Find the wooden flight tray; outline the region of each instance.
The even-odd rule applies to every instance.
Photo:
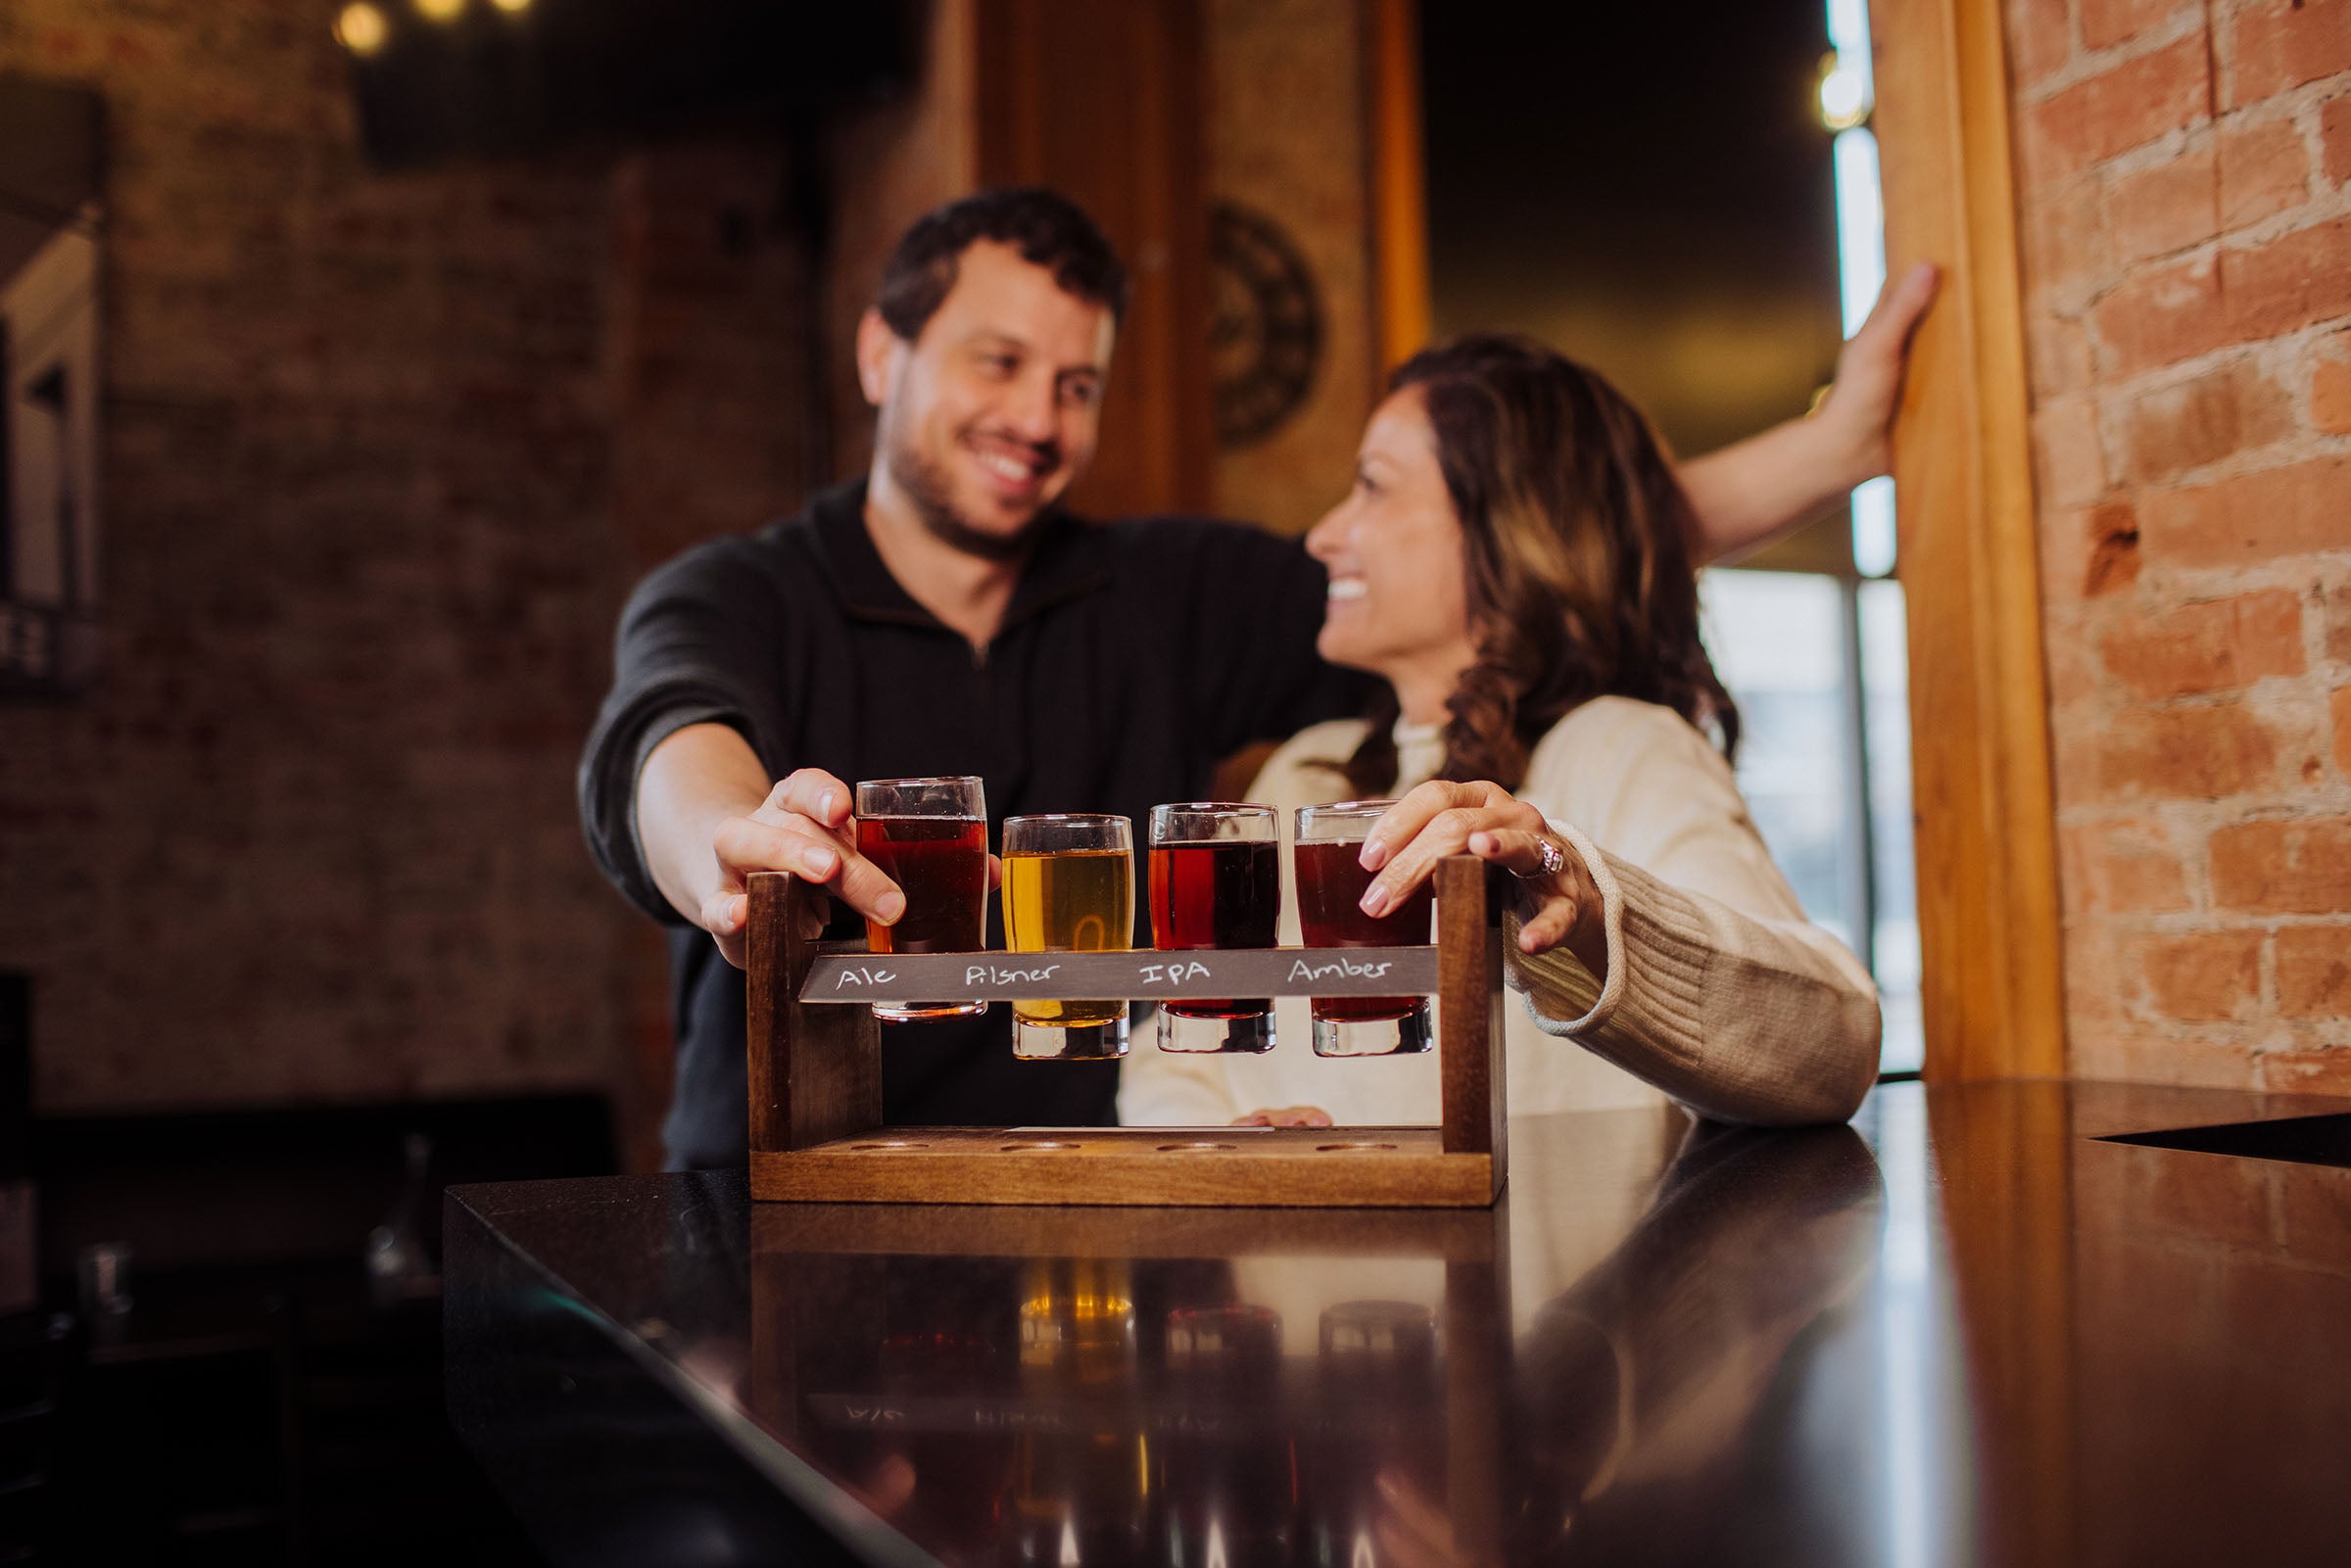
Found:
[[[818,1203],[1383,1208],[1480,1208],[1497,1200],[1507,1174],[1500,898],[1488,866],[1460,855],[1435,868],[1437,940],[1433,945],[1378,949],[1294,948],[1183,952],[874,955],[859,944],[823,944],[811,937],[815,890],[784,873],[750,877],[746,985],[750,1175],[754,1200]],[[1437,1126],[1296,1128],[892,1127],[882,1119],[881,1029],[872,1001],[1405,995],[1436,995],[1441,1116]]]

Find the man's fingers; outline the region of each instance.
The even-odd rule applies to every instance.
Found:
[[[807,768],[796,771],[775,785],[766,802],[771,809],[798,814],[829,830],[840,830],[851,816],[853,797],[847,785],[831,774],[819,769]]]
[[[1230,1121],[1230,1126],[1326,1128],[1333,1125],[1333,1119],[1327,1112],[1313,1106],[1294,1106],[1281,1108],[1262,1108]]]
[[[1466,847],[1468,851],[1520,877],[1531,877],[1539,873],[1543,867],[1542,837],[1535,832],[1514,829],[1477,830],[1468,836]]]
[[[700,925],[715,937],[731,937],[740,934],[747,924],[747,895],[738,892],[722,892],[710,896],[702,905]]]
[[[803,829],[743,817],[724,821],[713,837],[713,848],[723,868],[738,874],[763,870],[790,872],[810,880],[829,881],[840,874],[844,856],[839,846],[822,836],[812,823]]]
[[[714,849],[723,867],[738,876],[759,870],[785,871],[827,885],[835,895],[862,916],[891,925],[904,913],[905,899],[898,886],[868,859],[838,844],[813,822],[789,826],[739,817],[722,824],[714,837]]]

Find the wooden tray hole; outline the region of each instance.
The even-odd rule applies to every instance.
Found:
[[[856,1143],[850,1146],[854,1151],[869,1152],[889,1152],[926,1149],[930,1147],[928,1143],[906,1140],[891,1140]]]
[[[1056,1152],[1076,1150],[1080,1146],[1075,1142],[1061,1141],[1040,1141],[1007,1142],[999,1146],[999,1152]]]
[[[1219,1142],[1197,1141],[1193,1142],[1173,1143],[1156,1146],[1157,1152],[1168,1153],[1200,1153],[1237,1150],[1238,1145]]]
[[[1317,1145],[1317,1152],[1392,1151],[1398,1149],[1398,1145],[1393,1143],[1369,1141],[1352,1141]]]

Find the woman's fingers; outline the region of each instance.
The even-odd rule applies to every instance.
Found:
[[[1319,1105],[1270,1105],[1262,1110],[1254,1110],[1244,1117],[1234,1117],[1231,1126],[1330,1126],[1330,1114]]]
[[[1484,790],[1490,786],[1431,780],[1412,789],[1385,812],[1366,836],[1358,863],[1367,871],[1380,871],[1438,815],[1451,808],[1485,804]]]
[[[1431,784],[1415,790],[1384,816],[1374,832],[1392,848],[1378,856],[1378,871],[1360,902],[1364,912],[1377,919],[1397,908],[1432,872],[1437,861],[1464,851],[1473,833],[1513,829],[1536,831],[1543,825],[1541,814],[1494,784]],[[1371,867],[1374,858],[1367,850],[1363,863]],[[1408,830],[1410,836],[1398,843],[1396,835]]]

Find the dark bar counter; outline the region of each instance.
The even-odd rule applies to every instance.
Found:
[[[2343,1564],[2351,1549],[2351,1101],[2111,1084],[1884,1086],[1850,1126],[1773,1133],[1698,1126],[1676,1113],[1588,1113],[1515,1120],[1508,1193],[1492,1212],[753,1205],[740,1174],[647,1176],[457,1187],[447,1195],[447,1394],[454,1421],[552,1558],[563,1564],[872,1563],[1328,1565],[1468,1563]]]

